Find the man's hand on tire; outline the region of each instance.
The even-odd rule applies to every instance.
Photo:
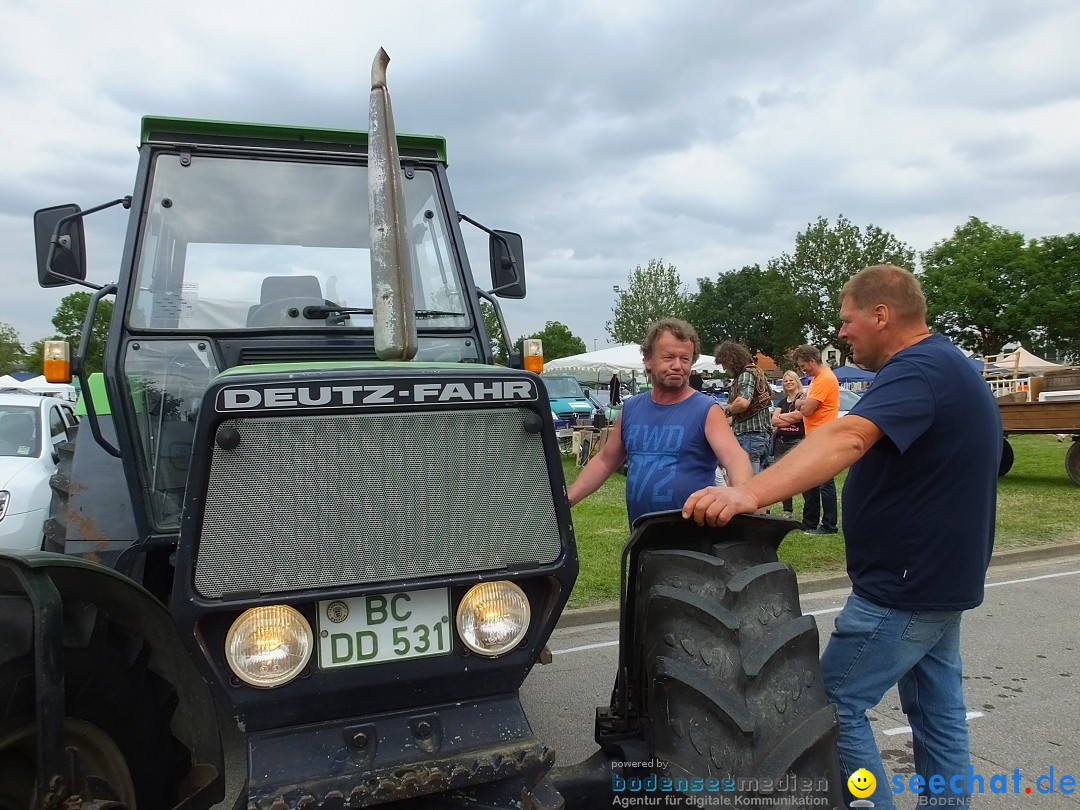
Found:
[[[755,512],[759,507],[756,499],[743,487],[707,487],[691,494],[683,506],[682,515],[684,519],[691,519],[700,525],[723,526],[735,515]]]

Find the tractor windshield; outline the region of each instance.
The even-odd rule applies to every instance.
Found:
[[[367,168],[362,165],[162,153],[154,159],[141,234],[137,270],[137,289],[127,319],[134,328],[185,331],[299,328],[372,328]],[[435,173],[417,166],[402,174],[419,330],[469,327],[470,321],[463,297],[463,280],[452,245]]]

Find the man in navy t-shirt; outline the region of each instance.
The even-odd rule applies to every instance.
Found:
[[[596,490],[625,460],[629,460],[626,489],[627,513],[631,524],[643,514],[680,509],[690,494],[715,481],[718,463],[725,468],[730,481],[743,484],[752,477],[752,468],[717,402],[689,385],[690,368],[699,356],[700,344],[696,331],[685,321],[669,318],[652,325],[642,345],[643,362],[653,388],[625,400],[610,438],[596,456],[591,459],[567,492],[571,507]]]
[[[825,686],[839,716],[838,750],[842,775],[864,767],[874,773],[878,788],[871,798],[877,808],[893,808],[892,796],[866,713],[896,684],[911,727],[916,770],[929,784],[942,784],[949,804],[967,805],[970,760],[959,643],[962,612],[982,603],[985,574],[993,547],[997,476],[1002,445],[1001,417],[983,378],[947,339],[931,333],[926,323],[926,304],[918,280],[907,270],[885,264],[864,269],[850,279],[841,292],[841,336],[850,343],[856,364],[879,373],[851,413],[821,428],[747,485],[726,489],[706,488],[688,498],[683,515],[713,526],[796,493],[851,466],[842,496],[848,572],[854,587],[821,660]]]
[[[850,412],[873,423],[884,435],[850,468],[843,494],[848,567],[855,593],[886,606],[925,610],[964,610],[982,603],[984,578],[993,545],[998,468],[1002,446],[1000,412],[985,382],[947,338],[934,334],[895,354],[880,369],[872,385]]]

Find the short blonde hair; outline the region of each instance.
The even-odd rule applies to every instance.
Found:
[[[885,304],[901,323],[925,323],[927,305],[919,280],[910,270],[893,265],[886,264],[866,267],[850,278],[843,287],[840,294],[840,304],[847,297],[856,309],[866,313],[879,304]]]

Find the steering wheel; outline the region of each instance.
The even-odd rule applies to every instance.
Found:
[[[300,327],[311,326],[321,322],[326,323],[323,319],[313,320],[303,317],[304,308],[310,306],[325,306],[325,300],[301,296],[275,300],[255,307],[248,314],[247,327]]]

